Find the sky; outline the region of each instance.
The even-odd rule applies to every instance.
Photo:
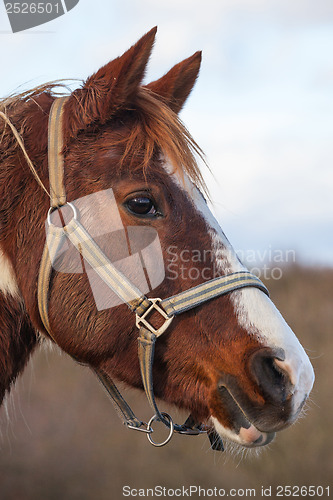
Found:
[[[269,259],[271,267],[281,260],[295,260],[298,264],[333,266],[333,164],[333,1],[327,0],[208,0],[204,2],[196,0],[80,0],[78,5],[65,15],[46,24],[20,33],[12,34],[3,3],[0,4],[0,23],[1,63],[0,96],[4,97],[20,87],[26,89],[41,83],[61,78],[85,79],[101,66],[123,52],[153,26],[158,25],[157,38],[145,82],[158,78],[178,62],[199,50],[203,50],[203,63],[198,81],[180,117],[204,151],[211,171],[203,167],[204,176],[210,189],[214,212],[224,231],[235,248],[246,261],[256,260],[260,264]]]

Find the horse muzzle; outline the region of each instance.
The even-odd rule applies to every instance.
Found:
[[[310,362],[305,363],[292,358],[292,362],[287,359],[283,349],[277,349],[261,348],[249,357],[246,367],[248,382],[245,388],[234,375],[220,374],[217,388],[220,406],[222,411],[217,413],[220,417],[214,417],[215,411],[212,412],[212,420],[218,433],[244,446],[252,447],[265,445],[272,441],[276,432],[289,426],[296,421],[312,388],[314,380],[313,370]]]

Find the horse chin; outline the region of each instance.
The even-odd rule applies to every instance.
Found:
[[[211,420],[217,433],[221,436],[222,439],[226,439],[243,447],[250,448],[262,447],[268,444],[273,440],[275,436],[275,432],[268,433],[259,431],[255,426],[248,421],[246,427],[240,427],[238,431],[233,430],[226,427],[220,423],[218,419],[212,416]]]
[[[246,411],[232,395],[230,391],[225,386],[219,388],[219,400],[224,409],[224,414],[227,413],[228,417],[228,422],[232,422],[232,425],[227,426],[220,421],[222,420],[213,416],[215,412],[212,412],[211,420],[218,434],[223,438],[248,448],[253,448],[265,446],[273,440],[275,436],[275,432],[267,432],[259,430],[250,419]]]

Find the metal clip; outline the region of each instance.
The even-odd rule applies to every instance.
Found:
[[[141,422],[141,423],[140,427],[133,425],[129,424],[130,423],[125,423],[128,429],[137,431],[145,433],[149,436],[152,432],[153,434],[153,429],[151,427],[149,422],[148,424],[145,422]],[[143,426],[147,427],[145,428],[140,428]]]

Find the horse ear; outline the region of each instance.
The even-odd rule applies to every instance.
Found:
[[[142,81],[155,38],[157,27],[155,27],[146,34],[140,40],[121,56],[113,60],[98,70],[95,74],[88,78],[83,87],[73,92],[69,101],[66,105],[68,112],[67,134],[71,137],[75,137],[79,130],[83,130],[89,125],[95,122],[102,124],[108,120],[127,104],[131,102],[138,88]]]
[[[201,53],[200,51],[174,66],[170,71],[161,78],[145,86],[165,99],[174,112],[179,113],[190,93],[195,83],[199,73],[201,62]]]

